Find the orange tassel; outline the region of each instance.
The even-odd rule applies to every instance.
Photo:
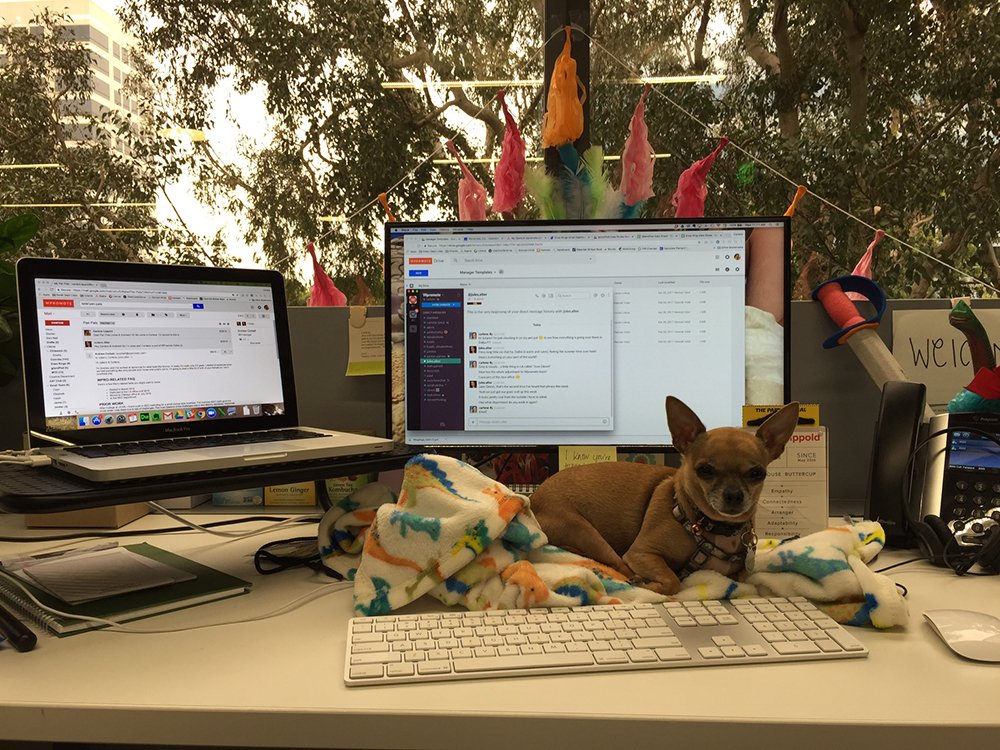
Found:
[[[783,216],[789,217],[794,216],[799,202],[806,193],[808,189],[803,185],[799,185],[793,198],[789,206]]]
[[[582,134],[584,129],[583,104],[586,100],[586,90],[577,74],[577,65],[571,54],[571,27],[566,25],[566,38],[563,49],[555,61],[551,76],[546,109],[542,126],[543,148],[556,147],[576,141]]]
[[[387,215],[389,222],[395,222],[397,219],[393,214],[389,206],[387,199],[387,194],[383,192],[378,195],[378,199],[385,211]]]

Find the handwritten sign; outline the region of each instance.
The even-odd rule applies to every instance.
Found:
[[[949,324],[948,310],[896,310],[893,314],[893,332],[892,353],[909,379],[927,385],[927,402],[932,405],[944,405],[973,380],[972,359],[968,343],[964,334]],[[1000,309],[972,309],[989,335],[995,356],[1000,362],[1000,348],[997,343],[1000,338]]]
[[[617,460],[617,449],[613,446],[588,446],[560,446],[558,460],[560,470],[571,466]]]

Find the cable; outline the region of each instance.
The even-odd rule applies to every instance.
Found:
[[[89,531],[80,533],[38,536],[0,536],[0,542],[21,543],[56,542],[66,542],[96,538],[125,538],[129,537],[183,532],[192,530],[189,524],[176,527],[164,527],[153,529],[118,530],[112,531]],[[288,520],[283,517],[254,515],[241,518],[220,520],[206,523],[200,526],[198,530],[205,530],[215,527],[262,521],[274,522]],[[302,517],[297,518],[297,522],[315,522],[315,517]]]
[[[37,467],[51,465],[51,458],[47,456],[40,454],[36,448],[21,451],[3,450],[0,454],[0,463],[12,463],[21,465]]]
[[[269,575],[299,567],[307,567],[319,573],[338,580],[344,580],[344,576],[323,563],[318,547],[317,537],[312,536],[269,542],[258,549],[254,556],[254,567],[260,575]]]
[[[295,523],[310,521],[318,522],[320,518],[314,514],[290,517],[268,526],[245,533],[217,531],[206,525],[200,525],[190,521],[181,515],[154,502],[145,503],[153,509],[178,521],[191,529],[202,531],[218,536],[230,538],[244,538],[259,535]]]

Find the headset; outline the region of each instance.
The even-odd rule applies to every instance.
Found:
[[[921,438],[922,424],[926,391],[924,384],[905,381],[889,381],[884,384],[876,425],[865,517],[880,522],[886,533],[887,547],[906,548],[917,547],[925,558],[934,565],[951,569],[962,576],[977,562],[986,572],[993,574],[1000,572],[1000,533],[991,533],[982,546],[962,546],[943,518],[933,512],[923,512],[934,499],[923,497],[923,475],[926,462],[918,460],[931,440],[944,434],[952,434],[952,428],[948,427]],[[997,434],[968,427],[962,429],[1000,445]]]

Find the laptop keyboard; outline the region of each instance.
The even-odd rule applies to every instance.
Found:
[[[709,666],[732,666],[808,660],[835,660],[868,656],[868,649],[850,632],[802,597],[722,601],[668,602],[659,606],[647,603],[546,609],[508,609],[352,618],[348,624],[344,677],[347,686],[569,673]]]
[[[197,436],[130,442],[126,442],[68,447],[65,451],[91,458],[98,458],[169,451],[260,443],[326,437],[323,434],[291,428],[286,429],[269,430],[206,436]]]

